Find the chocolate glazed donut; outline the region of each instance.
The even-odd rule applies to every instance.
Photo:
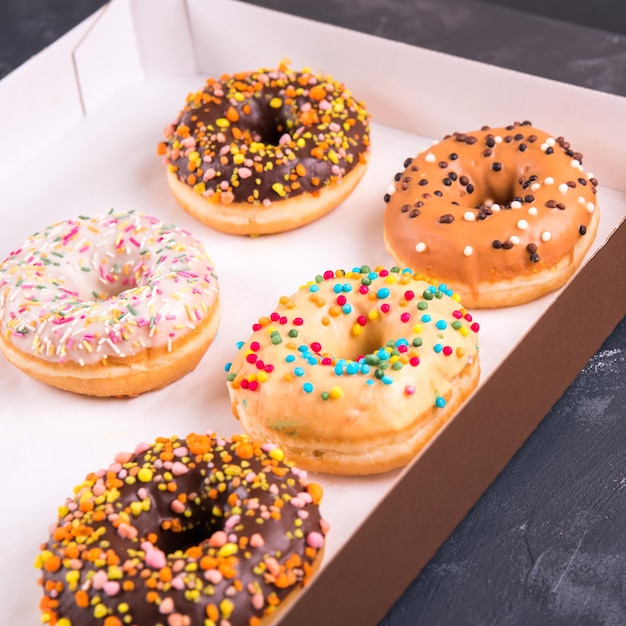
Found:
[[[165,129],[166,140],[159,145],[167,166],[170,189],[181,206],[202,222],[225,232],[253,235],[277,232],[305,224],[328,212],[348,196],[365,172],[369,147],[369,116],[364,105],[355,98],[347,87],[328,76],[317,75],[308,70],[296,71],[282,65],[276,69],[240,73],[207,80],[203,90],[190,94],[176,122]]]
[[[282,462],[283,452],[274,445],[263,448],[240,435],[227,442],[214,436],[191,434],[186,439],[164,438],[151,445],[140,444],[134,453],[120,454],[108,469],[89,474],[62,508],[47,544],[43,545],[36,564],[42,571],[42,620],[53,626],[101,625],[106,626],[141,625],[162,626],[259,625],[278,608],[289,594],[306,583],[321,559],[327,527],[319,513],[320,486],[306,482],[304,473]]]

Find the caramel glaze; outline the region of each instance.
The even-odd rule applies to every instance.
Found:
[[[227,75],[218,79],[208,79],[203,90],[190,94],[176,122],[165,129],[166,141],[159,146],[170,169],[184,183],[206,198],[225,205],[233,203],[265,204],[306,193],[316,194],[326,186],[338,182],[359,163],[364,161],[369,145],[369,116],[363,104],[355,99],[345,86],[327,76],[316,75],[307,70],[295,71],[282,65],[276,69]]]
[[[387,204],[384,225],[385,239],[391,255],[410,267],[457,287],[462,283],[475,296],[482,284],[508,280],[521,275],[532,275],[553,267],[563,259],[573,258],[575,248],[595,220],[597,179],[583,171],[581,153],[575,152],[562,137],[554,138],[525,121],[510,126],[449,135],[415,157],[405,160],[404,171],[396,174],[393,185],[385,196]]]
[[[164,438],[151,445],[141,444],[134,454],[120,454],[108,469],[90,474],[60,510],[59,517],[35,564],[42,569],[44,595],[41,606],[43,620],[50,625],[168,625],[203,626],[210,624],[254,626],[262,616],[272,613],[285,597],[309,579],[316,557],[320,557],[326,526],[319,513],[318,503],[322,488],[305,481],[306,474],[282,462],[283,452],[277,447],[262,447],[239,435],[228,441],[212,436],[191,434],[186,439]]]

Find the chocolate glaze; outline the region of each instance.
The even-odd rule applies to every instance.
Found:
[[[369,146],[369,117],[363,104],[356,100],[345,86],[328,77],[324,77],[305,71],[294,71],[282,66],[275,70],[264,70],[223,77],[220,81],[209,79],[203,90],[189,95],[177,121],[165,130],[166,139],[161,148],[169,166],[180,179],[199,193],[223,204],[238,203],[264,204],[304,193],[315,193],[325,186],[339,181],[359,163]]]
[[[120,620],[111,624],[204,626],[208,617],[221,624],[248,625],[251,617],[271,613],[284,597],[307,581],[327,530],[316,503],[307,488],[303,473],[279,461],[283,452],[275,448],[266,452],[243,436],[228,441],[192,434],[186,439],[159,439],[154,445],[139,447],[136,454],[119,457],[109,469],[89,475],[62,508],[59,519],[41,553],[38,565],[42,568],[44,593],[42,612],[51,616],[52,625],[63,617],[73,624],[108,624],[105,618]]]

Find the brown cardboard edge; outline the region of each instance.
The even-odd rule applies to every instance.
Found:
[[[614,296],[626,292],[626,266],[615,261],[626,247],[626,219],[577,274],[527,335],[460,411],[422,456],[410,465],[395,485],[281,620],[281,625],[377,624],[418,574],[534,430],[626,313],[623,299]]]

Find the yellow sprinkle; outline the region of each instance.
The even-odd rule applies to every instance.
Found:
[[[106,616],[108,612],[108,611],[107,607],[102,603],[98,603],[94,608],[93,614],[96,619],[100,619]]]
[[[222,128],[226,128],[230,126],[230,123],[228,119],[224,118],[217,118],[215,122],[218,127]]]
[[[335,399],[339,399],[342,398],[344,394],[343,389],[339,386],[335,386],[331,388],[329,396]]]
[[[57,626],[72,626],[71,621],[67,618],[61,618],[56,622]]]
[[[271,108],[279,109],[282,105],[282,99],[278,97],[275,97],[270,100],[269,104]]]
[[[280,448],[275,448],[271,450],[270,449],[269,456],[272,458],[278,461],[282,461],[284,458],[284,453],[282,449]]]
[[[272,185],[273,192],[274,190],[279,196],[283,197],[287,194],[284,188],[284,186],[280,183],[277,182]]]
[[[222,616],[226,619],[230,617],[234,609],[234,605],[232,601],[228,599],[223,599],[219,605],[219,609]]]
[[[460,333],[463,337],[467,337],[469,333],[469,331],[467,327],[466,326],[462,326],[459,330]]]
[[[153,473],[150,469],[146,468],[141,468],[137,474],[137,478],[142,482],[146,483],[151,481],[153,477]]]
[[[353,335],[358,336],[363,333],[363,328],[360,324],[356,323],[355,323],[352,328],[352,333]]]
[[[137,501],[135,501],[130,503],[130,510],[132,515],[136,517],[140,515],[141,514],[143,510],[142,503]]]
[[[257,378],[258,382],[266,382],[269,378],[269,377],[268,373],[264,371],[260,371],[257,375]]]
[[[223,558],[234,555],[238,552],[238,548],[237,544],[229,542],[223,545],[219,550],[217,554],[218,558]]]
[[[416,335],[417,334],[421,333],[422,329],[423,328],[421,324],[417,324],[413,327],[413,331]]]
[[[378,318],[379,317],[379,313],[378,310],[373,309],[368,312],[368,319],[370,320],[374,320]]]

